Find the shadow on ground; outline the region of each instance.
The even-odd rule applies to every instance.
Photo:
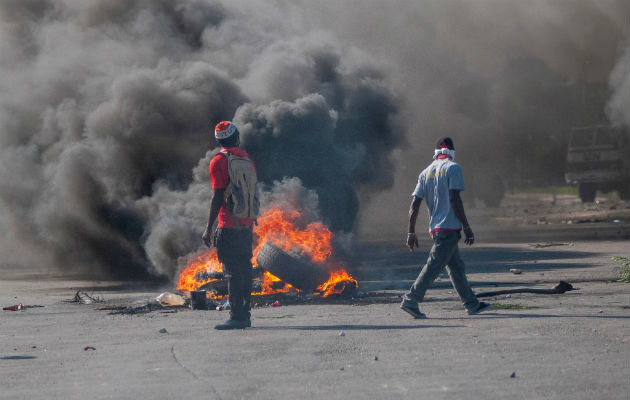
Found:
[[[402,330],[411,329],[434,328],[461,328],[465,326],[459,326],[452,325],[448,326],[432,325],[422,324],[424,325],[324,325],[302,326],[276,326],[254,327],[251,329],[264,330],[311,330],[316,331],[337,330],[342,331],[346,330],[350,331],[355,330]]]
[[[466,263],[466,274],[506,272],[511,268],[517,268],[524,272],[542,272],[550,270],[581,268],[590,268],[592,264],[576,261],[568,262],[564,260],[578,260],[593,257],[597,253],[571,250],[570,246],[563,246],[561,250],[556,250],[515,247],[498,247],[466,248],[460,247],[461,257]],[[409,252],[404,246],[389,244],[363,245],[355,254],[359,254],[352,259],[349,264],[352,273],[359,281],[414,280],[427,259],[429,247],[424,251]]]

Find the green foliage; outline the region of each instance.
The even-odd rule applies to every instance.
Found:
[[[614,256],[612,260],[620,263],[621,267],[618,273],[618,277],[617,282],[630,283],[630,259],[626,257]]]

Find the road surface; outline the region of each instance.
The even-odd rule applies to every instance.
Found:
[[[359,256],[350,260],[362,290],[369,293],[354,301],[260,307],[253,310],[253,328],[241,331],[217,331],[211,328],[228,317],[226,311],[161,310],[139,315],[113,315],[100,304],[89,305],[64,302],[81,289],[112,304],[144,305],[166,288],[115,282],[96,282],[25,270],[1,271],[0,304],[43,305],[19,311],[2,311],[0,315],[0,399],[162,399],[185,398],[222,399],[506,399],[628,399],[630,388],[630,284],[614,282],[619,266],[610,256],[628,256],[629,242],[625,240],[539,243],[481,243],[462,252],[475,291],[518,287],[548,288],[561,279],[570,282],[579,289],[562,295],[517,294],[488,299],[496,308],[479,316],[466,316],[445,274],[429,292],[421,308],[430,318],[416,321],[398,308],[399,297],[418,271],[427,254],[427,246],[412,254],[399,244],[364,243]],[[522,274],[509,273],[509,268],[518,268]]]

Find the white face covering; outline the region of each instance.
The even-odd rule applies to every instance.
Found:
[[[447,148],[442,148],[440,149],[435,149],[434,154],[434,159],[438,159],[436,158],[441,155],[445,155],[451,158],[452,161],[454,161],[455,157],[455,150],[451,150]]]

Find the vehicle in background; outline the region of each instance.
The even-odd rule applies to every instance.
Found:
[[[618,191],[621,198],[625,200],[630,199],[630,136],[628,127],[613,127],[604,125],[574,128],[571,133],[567,157],[567,167],[565,177],[568,184],[578,185],[579,198],[584,202],[594,202],[597,190],[604,192]]]

